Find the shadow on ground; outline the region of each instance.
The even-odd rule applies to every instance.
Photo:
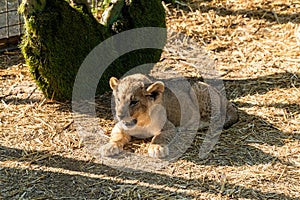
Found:
[[[91,162],[87,162],[49,154],[46,152],[34,151],[28,152],[21,150],[0,146],[1,157],[0,162],[6,162],[10,161],[27,162],[31,164],[40,166],[40,169],[20,168],[12,168],[3,167],[0,169],[1,183],[1,197],[6,199],[13,198],[17,198],[14,194],[23,194],[18,198],[48,198],[55,199],[60,198],[95,199],[100,197],[113,199],[121,196],[113,191],[123,189],[124,195],[129,198],[134,196],[134,193],[140,193],[140,197],[156,197],[161,195],[165,197],[176,198],[196,198],[197,195],[186,193],[182,187],[185,186],[187,190],[194,189],[199,192],[203,192],[215,194],[220,194],[221,185],[207,177],[199,179],[187,179],[152,173],[144,173],[136,174],[120,172],[105,166]],[[271,197],[274,199],[295,199],[282,194],[268,193],[227,183],[226,188],[231,188],[240,192],[232,194],[232,197],[246,198],[255,193],[258,198],[265,199]],[[36,157],[43,157],[36,162]],[[142,191],[147,191],[147,194],[143,194]],[[46,166],[49,170],[43,170]],[[18,180],[17,184],[14,180]]]

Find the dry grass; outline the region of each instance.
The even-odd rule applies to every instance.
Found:
[[[300,52],[295,32],[300,20],[300,2],[279,0],[273,1],[258,0],[254,1],[237,0],[233,1],[196,1],[189,0],[173,6],[168,5],[168,27],[191,36],[208,51],[215,60],[225,82],[228,98],[235,103],[240,110],[240,121],[230,129],[224,131],[217,145],[207,158],[201,161],[198,156],[198,147],[201,143],[201,135],[197,136],[192,147],[178,160],[165,169],[152,173],[147,172],[136,174],[121,172],[103,165],[95,160],[85,149],[77,136],[70,105],[46,100],[36,88],[18,51],[0,55],[0,131],[0,199],[178,199],[299,199],[300,194]],[[103,101],[99,106],[100,124],[109,131],[112,126],[108,96],[101,97]]]

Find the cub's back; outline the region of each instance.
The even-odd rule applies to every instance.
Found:
[[[224,128],[227,128],[238,121],[238,114],[236,109],[231,102],[230,102],[215,88],[207,84],[196,79],[173,78],[169,79],[165,78],[163,79],[158,79],[164,82],[166,87],[163,96],[163,100],[162,104],[166,109],[168,119],[176,126],[180,126],[191,123],[190,120],[196,115],[200,115],[200,120],[199,128],[205,128],[210,121],[212,112],[215,113],[221,113],[225,118]]]

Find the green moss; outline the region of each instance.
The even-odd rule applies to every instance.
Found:
[[[37,84],[47,98],[51,98],[60,101],[71,100],[72,96],[73,86],[79,67],[85,58],[94,47],[109,37],[113,34],[111,30],[97,22],[95,18],[88,13],[83,11],[81,7],[72,7],[64,0],[46,0],[46,5],[43,10],[31,11],[28,15],[25,8],[21,7],[20,11],[26,14],[25,21],[25,33],[21,44],[21,48],[31,73]],[[160,60],[161,50],[148,49],[133,52],[120,57],[106,70],[99,82],[97,92],[102,93],[109,90],[108,81],[111,76],[115,76],[119,77],[135,66],[149,62],[153,63]],[[158,9],[156,7],[152,8],[149,3],[159,1],[160,0],[134,0],[131,2],[148,2],[146,4],[135,3],[131,9],[137,12],[130,15],[131,24],[127,29],[145,26],[154,26],[165,27],[165,18],[163,9],[157,10],[163,15],[156,14],[161,17],[155,19],[153,14],[149,17],[142,16],[143,12],[150,15],[150,12],[139,6],[150,6],[148,9],[153,12]],[[151,20],[148,22],[143,22],[143,20]]]
[[[164,27],[166,26],[165,15],[165,11],[162,5],[161,0],[151,0],[153,1],[147,0],[132,0],[130,4],[126,5],[128,6],[128,13],[131,26],[135,28],[142,27],[147,27],[151,26],[156,27]]]
[[[166,28],[165,11],[162,5],[161,0],[125,0],[125,5],[122,10],[121,14],[119,14],[118,18],[113,17],[115,21],[112,24],[111,29],[116,33],[135,28],[148,27],[159,27]],[[162,50],[158,49],[142,49],[132,52],[128,53],[115,61],[112,65],[114,66],[118,63],[125,63],[124,68],[130,69],[136,66],[141,65],[147,63],[155,63],[159,61],[161,56]],[[118,71],[112,76],[120,77],[124,74]],[[156,42],[160,42],[165,43],[165,41],[153,41]],[[112,19],[108,19],[109,21]]]
[[[108,24],[114,32],[119,32],[135,28],[146,27],[166,27],[165,12],[164,8],[163,8],[161,0],[125,0],[125,4],[120,14],[118,7],[121,4],[118,2],[123,0],[119,0],[114,4],[110,6],[106,6],[108,10],[108,13],[106,17],[106,22],[103,22],[103,24]],[[111,7],[116,5],[116,9]],[[106,3],[110,4],[110,1]]]
[[[68,3],[62,0],[48,0],[43,11],[34,13],[26,18],[25,26],[26,30],[22,41],[21,48],[31,73],[37,84],[47,98],[51,98],[62,101],[67,100],[71,100],[73,86],[77,72],[82,62],[91,50],[102,41],[110,36],[109,32],[93,18],[77,9],[70,7]]]

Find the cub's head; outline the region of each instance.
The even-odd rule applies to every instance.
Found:
[[[124,129],[131,129],[136,126],[148,126],[151,122],[151,112],[154,106],[161,103],[163,93],[165,88],[164,83],[160,81],[152,82],[149,78],[144,75],[140,74],[134,74],[119,80],[114,77],[111,78],[109,84],[113,91],[114,98],[115,104],[115,111],[116,117],[118,121],[122,122]]]

